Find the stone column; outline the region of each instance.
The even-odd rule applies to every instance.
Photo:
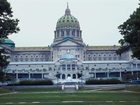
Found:
[[[66,37],[67,33],[66,35],[66,30],[64,30],[64,37]]]
[[[43,78],[43,72],[42,74],[42,80]]]
[[[30,72],[27,74],[29,75],[28,77],[29,81],[31,77],[30,76]]]
[[[96,71],[95,69],[94,76],[96,80]]]
[[[120,78],[122,81],[122,78],[121,71],[119,72],[120,74]]]
[[[18,80],[18,73],[16,73],[16,80]]]
[[[70,35],[68,36],[73,37],[72,34],[72,29],[70,29]]]
[[[108,69],[107,75],[107,79],[111,78],[110,77],[109,75],[110,71]]]

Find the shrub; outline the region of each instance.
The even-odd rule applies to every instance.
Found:
[[[87,85],[96,84],[118,84],[123,83],[119,80],[115,79],[109,79],[107,80],[87,80],[86,83]]]
[[[53,82],[50,80],[23,80],[25,81],[21,81],[20,80],[19,85],[53,85]]]

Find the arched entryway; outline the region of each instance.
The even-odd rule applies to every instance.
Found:
[[[67,77],[71,77],[70,73],[69,75],[68,73]]]
[[[62,73],[62,79],[65,79],[66,78],[64,73],[63,75]]]
[[[76,74],[73,74],[72,78],[75,79],[76,79]]]

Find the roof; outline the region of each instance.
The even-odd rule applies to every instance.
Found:
[[[118,49],[119,49],[120,46],[87,46],[87,48],[86,49],[90,51],[91,50],[99,51],[103,51],[106,50],[104,51],[114,50],[114,51]],[[50,51],[50,47],[17,47],[16,46],[15,51]]]
[[[72,17],[69,7],[67,5],[67,9],[65,11],[65,15],[63,16],[59,19],[58,19],[56,27],[57,28],[71,27],[73,27],[80,28],[79,23],[77,19],[77,17],[76,19],[73,15]]]
[[[4,43],[7,44],[14,44],[14,42],[10,39],[6,38],[5,40],[4,38]]]
[[[11,49],[15,48],[15,44],[11,39],[7,38],[3,39],[1,41],[1,48],[2,46],[1,50],[3,48],[7,49]]]
[[[118,50],[120,47],[121,46],[117,46],[113,45],[115,46],[87,46],[87,50],[98,50],[96,51],[101,50],[99,51],[103,50],[101,51],[108,50]]]
[[[31,65],[35,64],[36,66],[36,64],[40,65],[47,64],[54,64],[56,62],[53,62],[49,61],[51,62],[48,61],[46,62],[10,62],[10,65],[15,65],[15,64],[19,65],[17,64],[23,65],[27,65],[25,64]]]
[[[129,64],[130,62],[131,61],[119,60],[117,61],[83,61],[83,64],[107,64],[105,63],[110,64],[115,64],[113,63],[117,64],[121,63],[125,64],[123,63],[127,64],[125,63]]]
[[[16,46],[15,51],[50,51],[50,47],[17,47]]]

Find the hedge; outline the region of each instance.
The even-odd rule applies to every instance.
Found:
[[[16,85],[53,85],[53,82],[50,80],[23,80],[25,81],[21,81]]]
[[[122,81],[115,79],[109,79],[107,80],[88,80],[85,82],[87,85],[98,84],[119,84],[124,83]]]

